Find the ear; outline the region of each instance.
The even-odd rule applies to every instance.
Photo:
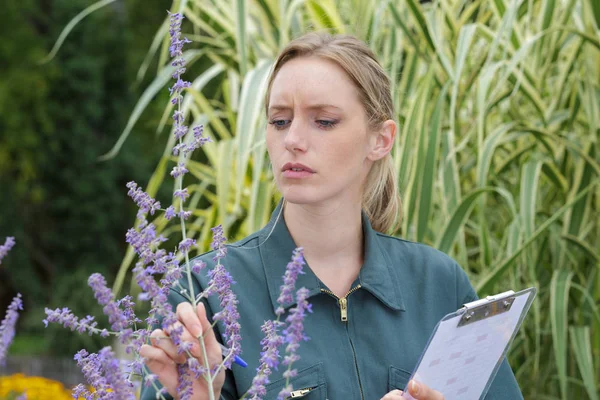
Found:
[[[367,158],[373,161],[376,161],[386,156],[392,149],[396,133],[397,126],[394,120],[387,120],[383,122],[379,131],[372,132],[373,138],[373,146],[368,154]]]

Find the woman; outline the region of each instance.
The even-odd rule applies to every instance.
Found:
[[[299,374],[291,381],[297,394],[307,399],[402,399],[402,393],[436,323],[446,314],[475,299],[476,295],[464,272],[451,258],[429,247],[384,235],[399,220],[400,204],[390,153],[396,134],[389,80],[367,45],[352,37],[308,34],[291,42],[278,57],[268,84],[266,110],[268,122],[266,141],[275,179],[283,198],[266,227],[229,248],[225,264],[238,284],[233,287],[238,297],[244,359],[251,363],[246,369],[235,365],[214,382],[214,390],[226,399],[237,399],[250,387],[260,355],[261,324],[273,318],[282,275],[294,247],[303,246],[307,266],[295,286],[308,288],[313,311],[304,322],[305,333],[312,339],[299,347],[300,360],[293,364]],[[175,364],[184,360],[169,340],[154,341],[141,349],[148,367],[171,393],[175,393],[178,376]],[[196,311],[175,292],[170,296],[188,340],[211,328],[205,314],[218,309],[218,299],[209,299],[207,310],[202,303]],[[504,360],[486,399],[518,399],[522,397],[508,363]],[[416,399],[444,399],[443,394],[412,381],[408,389]],[[272,373],[265,398],[274,399],[283,386],[282,370]],[[221,352],[215,334],[205,338],[210,363],[220,362]],[[195,399],[207,399],[205,383],[201,378],[195,385]],[[207,284],[205,273],[196,276],[196,293]],[[155,398],[153,389],[144,389],[143,399]],[[152,337],[167,335],[164,331],[156,330]],[[200,257],[210,264],[211,253]]]

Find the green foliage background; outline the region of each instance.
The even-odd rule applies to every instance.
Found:
[[[23,294],[26,309],[19,323],[19,333],[11,349],[11,353],[41,353],[71,356],[84,346],[94,349],[101,344],[87,336],[65,335],[64,329],[56,327],[43,328],[44,307],[70,307],[79,315],[102,314],[85,282],[93,271],[113,276],[125,249],[124,236],[135,210],[126,195],[125,183],[130,180],[147,178],[156,159],[157,142],[135,135],[117,158],[108,163],[100,163],[96,159],[109,148],[124,125],[140,89],[134,86],[136,70],[150,41],[152,32],[162,19],[169,2],[158,3],[146,12],[133,11],[140,1],[103,9],[78,26],[52,63],[39,65],[68,21],[90,3],[86,0],[24,0],[3,3],[0,30],[0,154],[0,238],[15,236],[17,244],[0,267],[0,309],[4,310],[17,291]],[[137,130],[142,132],[155,123],[151,107]],[[156,25],[146,25],[147,31],[140,29],[140,21],[152,22]]]
[[[146,189],[167,205],[174,185],[167,174],[176,161],[187,162],[194,217],[186,236],[198,238],[200,252],[210,244],[210,227],[222,222],[231,241],[240,238],[264,225],[277,198],[265,152],[265,122],[261,104],[269,69],[277,53],[292,38],[313,29],[352,33],[367,41],[391,76],[400,131],[394,154],[404,202],[404,219],[397,236],[430,244],[450,254],[465,268],[481,296],[535,285],[540,292],[508,355],[526,398],[545,399],[598,399],[600,375],[600,195],[600,161],[598,145],[600,125],[600,4],[595,0],[492,0],[419,2],[415,0],[176,0],[169,9],[186,14],[184,30],[193,43],[184,54],[190,63],[186,77],[193,85],[186,93],[183,110],[190,124],[205,123],[205,131],[216,141],[191,160],[171,157],[170,106],[156,113],[155,99],[170,83],[166,16],[156,33],[138,74],[142,90],[118,139],[104,157],[103,169],[122,162],[140,127],[154,121],[164,150],[157,158]],[[115,280],[115,293],[128,289],[128,273],[134,261],[132,249],[127,249]],[[156,218],[160,231],[176,240],[181,228]],[[140,12],[151,7],[137,4],[135,10]],[[152,132],[143,137],[154,140]]]

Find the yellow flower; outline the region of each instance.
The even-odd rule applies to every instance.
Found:
[[[11,376],[0,377],[0,399],[6,398],[10,392],[20,394],[26,392],[28,400],[45,400],[49,399],[64,400],[72,400],[71,390],[64,387],[62,383],[57,381],[41,377],[30,376],[26,376],[22,374],[15,374]]]

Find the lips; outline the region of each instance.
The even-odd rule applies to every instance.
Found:
[[[315,172],[311,168],[300,163],[286,163],[282,169],[282,174],[284,178],[293,179],[302,179],[311,177]]]
[[[308,167],[300,163],[287,163],[282,167],[282,172],[285,172],[289,170],[296,172],[303,172],[314,173],[315,171]]]

